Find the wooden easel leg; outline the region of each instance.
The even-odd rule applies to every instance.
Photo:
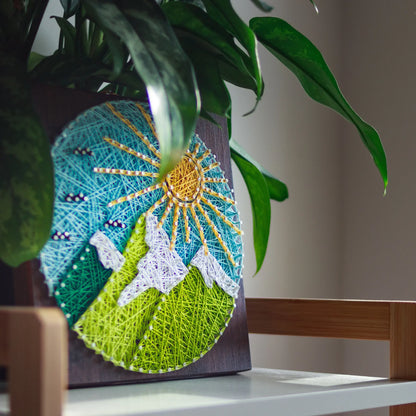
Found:
[[[390,318],[390,377],[393,379],[399,379],[416,380],[416,307],[415,303],[397,302],[391,303]],[[416,416],[416,404],[410,404],[390,407],[390,416]]]
[[[66,322],[60,310],[49,308],[41,308],[37,310],[33,308],[10,308],[10,313],[8,318],[9,368],[8,375],[11,411],[12,416],[57,416],[62,414],[63,399],[65,394],[67,371],[67,339]]]

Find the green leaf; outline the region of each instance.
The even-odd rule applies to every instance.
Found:
[[[241,72],[238,68],[230,64],[227,60],[217,57],[217,63],[221,78],[225,81],[229,82],[238,87],[249,89],[255,92],[257,91],[257,87],[253,78],[250,74],[245,72]]]
[[[88,31],[89,47],[89,55],[92,59],[93,58],[95,57],[103,42],[104,34],[102,30],[93,22],[89,21]]]
[[[216,53],[223,66],[232,67],[228,70],[233,72],[232,74],[234,78],[244,79],[245,88],[250,88],[256,93],[257,87],[256,81],[249,68],[251,64],[250,60],[246,54],[237,46],[232,35],[231,35],[209,15],[201,9],[193,5],[180,2],[169,2],[162,9],[170,22],[176,31],[180,28],[179,36],[184,37],[187,33],[189,38],[192,36],[201,44],[206,43],[204,49],[213,48],[212,54]],[[195,67],[196,61],[192,60]],[[188,56],[190,55],[189,50],[187,50]]]
[[[60,2],[64,10],[64,16],[68,18],[75,14],[75,13],[77,10],[80,3],[80,0],[60,0]]]
[[[263,263],[266,253],[270,229],[271,210],[268,187],[263,175],[256,166],[244,157],[231,146],[231,156],[239,169],[246,183],[251,202],[253,221],[253,237],[257,268],[256,273],[259,271]]]
[[[85,16],[84,10],[80,8],[75,15],[75,29],[76,31],[75,36],[76,54],[79,56],[88,56],[89,54],[88,27],[87,29],[88,22]]]
[[[113,78],[118,77],[121,73],[126,62],[128,58],[126,51],[122,44],[117,36],[113,35],[109,30],[105,30],[105,41],[108,45],[111,51],[111,55],[113,62]]]
[[[35,52],[31,52],[31,53],[28,59],[27,71],[30,72],[39,64],[46,58],[46,56],[39,54]]]
[[[266,170],[259,169],[262,173],[265,179],[268,186],[269,191],[270,199],[280,202],[286,200],[289,196],[287,186],[282,182],[268,173]]]
[[[20,30],[22,32],[25,34],[24,47],[22,50],[23,52],[23,56],[27,59],[30,53],[36,36],[47,6],[49,1],[50,0],[33,0],[26,2],[27,8],[25,12],[24,21]]]
[[[269,195],[271,199],[281,202],[288,198],[288,189],[286,185],[272,175],[262,166],[249,155],[233,138],[230,142],[230,148],[235,152],[252,164],[261,172],[268,186]]]
[[[220,74],[215,56],[211,51],[206,49],[203,43],[199,42],[196,38],[184,36],[180,36],[179,40],[186,53],[190,58],[193,64],[197,79],[199,91],[201,96],[202,108],[206,112],[213,113],[230,118],[230,113],[231,99],[227,88]]]
[[[256,93],[257,97],[257,102],[261,98],[264,88],[261,72],[257,46],[257,42],[256,37],[252,29],[245,24],[234,10],[231,4],[230,0],[203,0],[205,6],[209,15],[227,30],[231,34],[235,37],[246,50],[250,58],[250,70],[256,81],[257,89]]]
[[[332,73],[329,69],[318,49],[305,37],[284,21],[278,18],[269,17],[254,18],[250,21],[250,25],[261,43],[297,76],[303,87],[310,97],[322,104],[329,106],[355,125],[365,145],[370,152],[384,182],[385,190],[388,182],[386,157],[378,134],[374,128],[362,120],[353,110],[343,96]]]
[[[64,52],[70,55],[75,55],[76,48],[75,46],[76,30],[74,26],[64,18],[56,16],[52,16],[56,21],[61,29],[61,33],[65,42],[63,48]]]
[[[0,105],[0,198],[2,205],[0,212],[0,259],[9,265],[14,267],[27,260],[34,258],[39,252],[48,238],[52,219],[53,197],[53,173],[49,142],[36,114],[31,105],[30,86],[25,79],[26,62],[13,62],[13,58],[9,55],[6,62],[0,51],[0,60],[3,64],[0,70],[0,94],[2,98]]]
[[[109,0],[85,0],[84,4],[90,16],[95,23],[117,35],[127,47],[138,73],[146,85],[148,96],[160,144],[161,154],[160,178],[170,171],[181,159],[184,151],[187,147],[195,127],[199,111],[199,94],[192,65],[180,46],[170,25],[156,3],[152,1],[143,1],[127,0],[117,5]]]

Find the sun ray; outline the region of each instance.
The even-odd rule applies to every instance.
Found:
[[[202,161],[211,154],[211,152],[208,148],[202,155],[197,158],[199,159],[197,160]]]
[[[230,204],[235,205],[235,201],[234,200],[223,195],[213,190],[208,187],[204,186],[203,189],[206,193],[215,197],[219,198],[225,202],[229,203]]]
[[[143,189],[139,191],[119,198],[110,202],[107,206],[110,207],[128,201],[133,200],[131,199],[137,198],[149,192],[151,192],[161,187],[163,185],[161,184],[157,184]]]
[[[155,137],[155,138],[159,138],[158,137],[153,124],[150,116],[139,103],[136,103],[136,106],[140,111],[145,118]]]
[[[205,255],[208,255],[209,250],[207,244],[203,230],[203,229],[197,216],[193,206],[191,204],[190,208],[191,214],[196,224],[197,228],[199,232],[201,241],[204,247],[204,251]]]
[[[200,146],[200,144],[198,143],[196,143],[193,151],[192,152],[188,152],[192,155],[190,156],[196,157],[197,154],[199,150]]]
[[[228,183],[228,179],[224,178],[217,178],[205,177],[203,181],[205,183]]]
[[[204,174],[210,170],[214,169],[214,168],[219,166],[219,163],[217,162],[215,162],[211,164],[202,169],[202,171]]]
[[[177,235],[178,224],[179,210],[179,205],[177,204],[175,204],[173,219],[172,226],[172,235],[170,245],[170,250],[172,251],[174,249]]]
[[[152,214],[155,209],[156,209],[166,201],[167,197],[166,193],[165,195],[164,193],[163,196],[151,206],[147,212],[148,214]]]
[[[114,115],[118,118],[132,130],[134,134],[142,140],[142,141],[149,149],[154,155],[160,159],[160,152],[150,143],[149,139],[140,132],[131,122],[118,111],[116,110],[112,104],[108,103],[106,103],[107,107],[111,110]]]
[[[218,241],[227,255],[233,266],[237,266],[230,251],[223,240],[215,225],[208,216],[204,210],[200,205],[201,204],[197,204],[197,207],[204,217],[208,224],[211,228]]]
[[[107,168],[98,167],[94,167],[93,170],[96,173],[111,174],[115,174],[127,176],[138,176],[149,177],[153,177],[155,178],[159,176],[157,172],[134,171],[133,171],[121,169]]]
[[[202,196],[201,201],[207,205],[214,211],[216,215],[220,217],[223,222],[230,227],[240,235],[242,234],[242,231],[234,224],[225,217],[225,215],[220,212],[217,207],[214,206],[209,200]]]
[[[170,212],[174,204],[174,202],[170,199],[160,220],[158,224],[157,225],[158,228],[161,228],[166,220],[166,219]]]
[[[160,167],[160,163],[141,153],[136,151],[133,149],[120,143],[115,140],[108,137],[103,137],[103,139],[111,145],[125,152],[133,155],[140,159],[146,161],[152,165],[156,167]]]
[[[190,231],[189,226],[187,213],[187,209],[186,205],[183,205],[182,208],[184,221],[185,235],[185,239],[186,243],[189,243],[190,241]]]

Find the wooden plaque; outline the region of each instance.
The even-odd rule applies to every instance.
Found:
[[[251,369],[248,339],[244,293],[241,281],[239,294],[236,304],[236,309],[228,327],[213,349],[196,362],[182,369],[162,374],[147,374],[129,371],[115,366],[110,362],[105,361],[102,357],[86,347],[74,331],[69,331],[69,387],[77,387],[134,383],[230,374]],[[68,122],[75,119],[78,114],[93,106],[110,100],[115,101],[117,97],[45,86],[36,86],[33,90],[35,106],[52,143]],[[25,263],[14,271],[13,283],[16,290],[14,295],[15,303],[21,305],[50,306],[56,305],[55,299],[49,296],[44,277],[40,271],[40,260],[33,260]],[[201,119],[197,126],[197,132],[221,163],[221,167],[231,184],[231,167],[226,124],[224,120],[219,120],[220,127]]]

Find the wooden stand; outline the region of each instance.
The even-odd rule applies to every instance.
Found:
[[[246,299],[249,331],[253,333],[379,340],[386,340],[390,342],[390,378],[395,379],[416,380],[416,302],[319,300],[297,299]],[[10,365],[10,389],[12,416],[34,415],[45,416],[61,414],[66,363],[66,323],[59,309],[45,308],[0,308],[0,365]],[[416,403],[390,406],[390,416],[416,416]],[[175,386],[164,384],[150,384],[146,394],[162,394],[167,392],[172,395]],[[187,387],[187,394],[198,394],[199,390],[204,391],[204,381],[194,381],[191,389]],[[404,403],[408,400],[397,400],[397,394],[395,398],[383,395],[383,405]],[[228,406],[233,400],[230,396],[230,403],[223,406],[226,413],[221,413],[218,409],[217,414],[226,414],[231,410]],[[416,395],[407,393],[407,399],[416,402]],[[83,400],[88,400],[88,390],[85,391]],[[261,372],[260,377],[264,386],[265,379]],[[238,401],[232,405],[238,408]],[[364,383],[360,388],[367,389]],[[182,411],[177,414],[190,414]],[[247,407],[247,403],[244,408],[247,415]],[[227,384],[226,379],[220,382]],[[233,381],[241,383],[241,379]],[[198,383],[202,383],[202,387],[198,387]]]
[[[62,312],[56,308],[32,308],[0,307],[0,365],[8,367],[10,401],[12,415],[19,416],[27,415],[36,416],[56,416],[62,414],[62,406],[67,385],[67,324]]]
[[[294,299],[262,299],[246,298],[248,327],[250,333],[324,337],[352,339],[383,340],[390,342],[390,378],[397,379],[416,380],[416,302],[384,301],[324,300]],[[390,407],[390,416],[416,416],[416,403]]]

